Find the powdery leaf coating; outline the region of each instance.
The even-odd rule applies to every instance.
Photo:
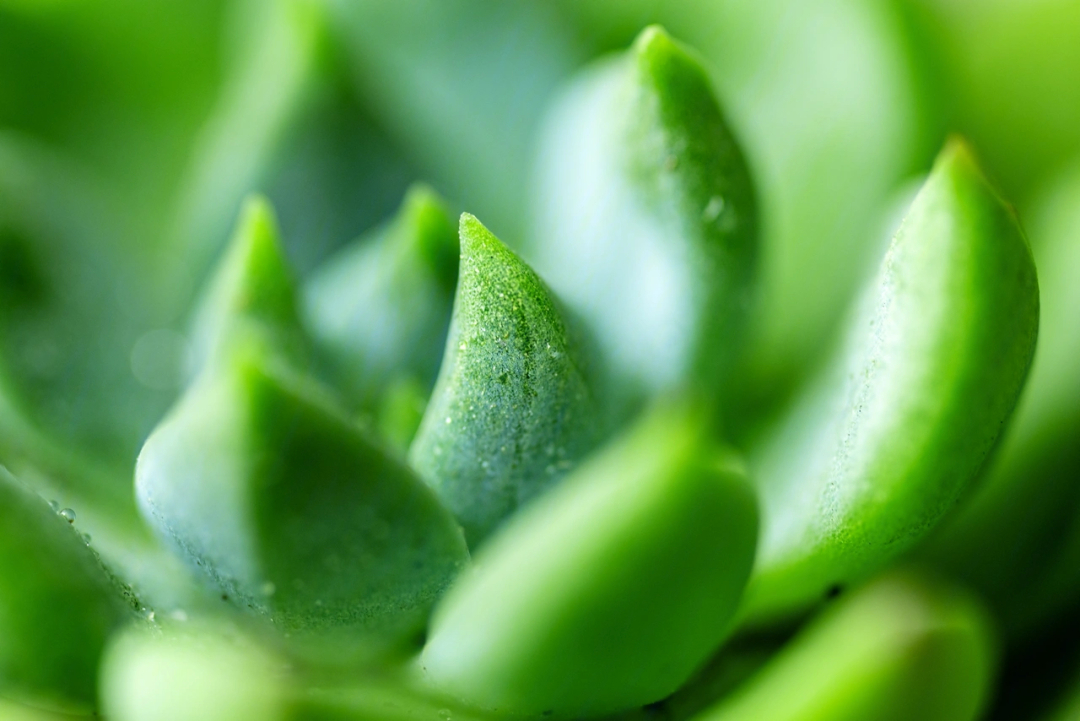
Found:
[[[474,546],[521,505],[562,478],[593,445],[596,434],[594,405],[586,377],[582,350],[551,292],[530,268],[472,216],[465,213],[460,222],[461,254],[460,275],[453,317],[440,376],[409,456],[412,465],[453,511],[464,528],[470,545]]]
[[[297,637],[296,644],[326,645],[342,658],[406,638],[421,626],[431,605],[469,558],[459,528],[431,491],[403,465],[369,439],[310,384],[285,372],[266,367],[258,352],[238,353],[192,387],[170,415],[151,435],[139,456],[135,484],[141,511],[154,530],[232,603],[268,617],[278,628]]]
[[[752,448],[751,459],[763,504],[763,538],[745,609],[754,621],[798,612],[823,597],[830,587],[845,584],[879,568],[926,534],[950,509],[987,460],[1013,410],[1032,358],[1038,325],[1038,288],[1031,252],[1012,212],[987,184],[965,144],[954,140],[944,149],[896,235],[834,361]]]

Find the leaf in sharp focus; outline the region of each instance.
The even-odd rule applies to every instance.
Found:
[[[454,512],[464,528],[469,545],[474,547],[506,517],[527,501],[562,478],[596,441],[596,413],[587,377],[584,352],[551,292],[530,268],[472,216],[465,213],[460,222],[461,259],[459,279],[452,320],[439,378],[409,454],[411,463]]]
[[[758,674],[712,708],[693,717],[693,721],[819,721],[910,721],[975,721],[989,702],[997,655],[995,639],[988,615],[975,599],[942,582],[908,572],[895,572],[839,600],[789,642]]]
[[[258,344],[239,348],[199,379],[144,445],[136,468],[136,490],[141,512],[157,533],[233,604],[269,618],[277,628],[292,635],[295,649],[317,661],[365,661],[366,655],[393,649],[421,627],[432,604],[469,558],[460,529],[432,492],[406,467],[363,434],[311,384],[269,364]]]
[[[746,163],[719,107],[708,76],[699,60],[655,26],[643,31],[628,54],[598,65],[569,87],[550,119],[539,159],[540,167],[528,256],[555,291],[594,331],[604,353],[602,366],[610,376],[616,418],[647,395],[686,385],[711,393],[728,381],[727,374],[738,354],[749,305],[756,252],[757,219],[754,194]]]
[[[255,196],[245,202],[234,235],[207,288],[197,310],[192,335],[192,377],[228,353],[239,337],[258,337],[269,353],[301,363],[306,353],[306,342],[300,323],[296,290],[291,271],[283,254],[273,210],[265,199]]]
[[[307,282],[305,290],[305,315],[314,340],[330,364],[332,373],[352,406],[361,411],[376,412],[394,390],[408,381],[419,385],[426,396],[435,384],[449,326],[458,271],[459,244],[456,230],[442,200],[428,187],[416,185],[409,192],[398,215],[390,225],[370,237],[363,237],[326,262]]]
[[[483,709],[495,709],[510,716],[579,718],[631,709],[666,697],[682,685],[726,637],[752,564],[757,534],[756,499],[744,475],[707,440],[706,414],[699,408],[673,402],[648,411],[629,432],[581,464],[565,482],[512,518],[480,551],[476,561],[438,606],[419,665],[428,682],[446,694]]]
[[[956,140],[946,146],[900,227],[847,330],[846,342],[816,382],[810,384],[751,449],[752,466],[762,499],[764,534],[745,610],[753,623],[801,611],[824,596],[829,588],[851,582],[887,562],[927,533],[949,510],[987,460],[1016,403],[1032,357],[1038,323],[1038,288],[1031,252],[1013,214],[989,186],[964,142]]]
[[[0,467],[0,639],[0,696],[66,712],[87,713],[96,708],[98,659],[110,633],[129,617],[130,610],[84,540],[63,515]]]
[[[1040,338],[1028,382],[1000,452],[985,480],[920,551],[921,557],[937,564],[984,594],[1011,637],[1029,634],[1080,598],[1080,450],[1074,440],[1080,436],[1080,327],[1075,312],[1080,305],[1080,181],[1080,167],[1076,167],[1050,183],[1026,219],[1039,274],[1040,296]]]

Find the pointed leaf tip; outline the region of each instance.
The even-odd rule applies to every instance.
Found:
[[[192,333],[195,347],[192,375],[196,374],[212,359],[236,344],[237,331],[243,326],[243,335],[250,336],[249,330],[269,340],[272,347],[289,357],[301,358],[305,344],[300,326],[294,278],[283,250],[273,208],[265,197],[253,194],[244,201],[235,230],[222,259],[215,270],[199,304]]]

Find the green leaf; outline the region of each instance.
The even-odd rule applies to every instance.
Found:
[[[107,718],[117,721],[179,721],[187,719],[205,721],[234,721],[241,719],[284,721],[288,680],[284,663],[266,649],[240,635],[226,624],[202,621],[154,628],[133,625],[111,641],[102,663],[102,705]]]
[[[371,441],[310,383],[268,363],[257,345],[238,349],[192,387],[143,447],[136,470],[136,489],[143,516],[166,541],[234,604],[267,617],[280,629],[295,636],[297,646],[332,648],[342,662],[385,643],[395,643],[420,628],[431,605],[468,559],[461,531],[428,488],[397,460]]]
[[[664,3],[653,0],[559,0],[558,5],[577,20],[580,33],[597,37],[604,47],[621,47],[649,23],[658,23],[699,51],[707,62],[731,125],[749,158],[758,192],[761,234],[757,288],[746,361],[740,371],[738,422],[752,423],[786,394],[819,357],[865,271],[876,262],[877,245],[866,241],[879,230],[881,212],[900,182],[929,158],[939,140],[937,128],[928,133],[927,115],[941,112],[924,98],[914,73],[911,50],[895,2],[861,2],[850,0],[684,0]]]
[[[499,0],[412,0],[406,3],[387,3],[380,0],[327,0],[326,6],[350,60],[355,85],[381,123],[438,186],[483,217],[504,237],[520,237],[523,231],[531,154],[544,108],[559,84],[586,56],[573,31],[549,3],[506,3]]]
[[[273,210],[265,199],[255,195],[245,202],[235,233],[200,303],[192,332],[192,376],[225,355],[242,337],[246,342],[256,336],[269,352],[302,365],[306,349],[306,340],[300,324],[295,285],[281,246]]]
[[[311,108],[317,81],[320,50],[325,41],[325,22],[321,4],[304,0],[242,0],[231,3],[233,31],[225,38],[230,41],[231,60],[217,98],[194,145],[178,191],[167,243],[162,246],[165,278],[181,282],[181,287],[166,289],[182,298],[189,289],[182,286],[202,276],[225,238],[232,213],[243,197],[261,185],[288,138]]]
[[[1074,439],[1080,437],[1080,328],[1075,319],[1080,303],[1080,205],[1080,168],[1075,168],[1054,181],[1034,205],[1026,219],[1039,272],[1041,314],[1039,343],[1027,386],[994,465],[978,489],[921,550],[922,554],[981,592],[990,601],[1010,636],[1027,635],[1080,598],[1080,452]]]
[[[739,351],[749,304],[756,252],[757,212],[749,173],[739,146],[728,128],[701,61],[655,26],[642,32],[629,53],[596,66],[571,85],[551,116],[542,148],[532,236],[527,256],[556,292],[596,333],[613,392],[616,417],[647,395],[688,385],[710,393],[729,380],[727,375]]]
[[[801,611],[835,586],[846,584],[885,564],[927,533],[950,509],[986,461],[1014,407],[1032,359],[1038,322],[1038,291],[1031,251],[1012,213],[987,184],[965,144],[955,140],[945,147],[903,222],[846,331],[846,340],[818,379],[804,390],[751,450],[752,466],[763,504],[764,534],[745,612],[755,621]]]
[[[473,216],[464,213],[460,225],[461,254],[460,274],[451,325],[439,379],[409,455],[411,464],[455,513],[473,547],[518,507],[561,479],[596,442],[596,413],[587,378],[583,350],[556,301],[541,279]]]
[[[466,572],[437,608],[427,644],[418,663],[432,686],[475,707],[511,715],[577,717],[629,709],[664,698],[684,683],[726,636],[751,566],[757,532],[756,505],[750,485],[706,440],[705,414],[675,404],[649,412],[632,430],[580,466],[564,483],[516,515],[480,552],[472,569]]]
[[[120,594],[85,541],[59,512],[0,467],[0,640],[0,696],[55,710],[80,713],[94,710],[98,662],[108,635],[130,615]]]
[[[755,677],[709,710],[694,717],[694,721],[859,721],[870,719],[877,721],[975,721],[988,702],[997,654],[988,616],[973,598],[935,580],[908,573],[894,573],[840,600],[786,645]]]
[[[360,239],[331,258],[306,284],[304,301],[306,322],[320,351],[328,361],[337,384],[355,409],[373,414],[406,386],[419,385],[423,401],[434,385],[446,342],[458,272],[459,245],[456,230],[442,200],[426,186],[418,185],[410,189],[396,218],[385,228]],[[407,448],[411,431],[403,442]]]

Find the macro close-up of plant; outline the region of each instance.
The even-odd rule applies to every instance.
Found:
[[[406,0],[0,0],[0,721],[530,721],[1071,721],[1080,715],[1080,0]]]

